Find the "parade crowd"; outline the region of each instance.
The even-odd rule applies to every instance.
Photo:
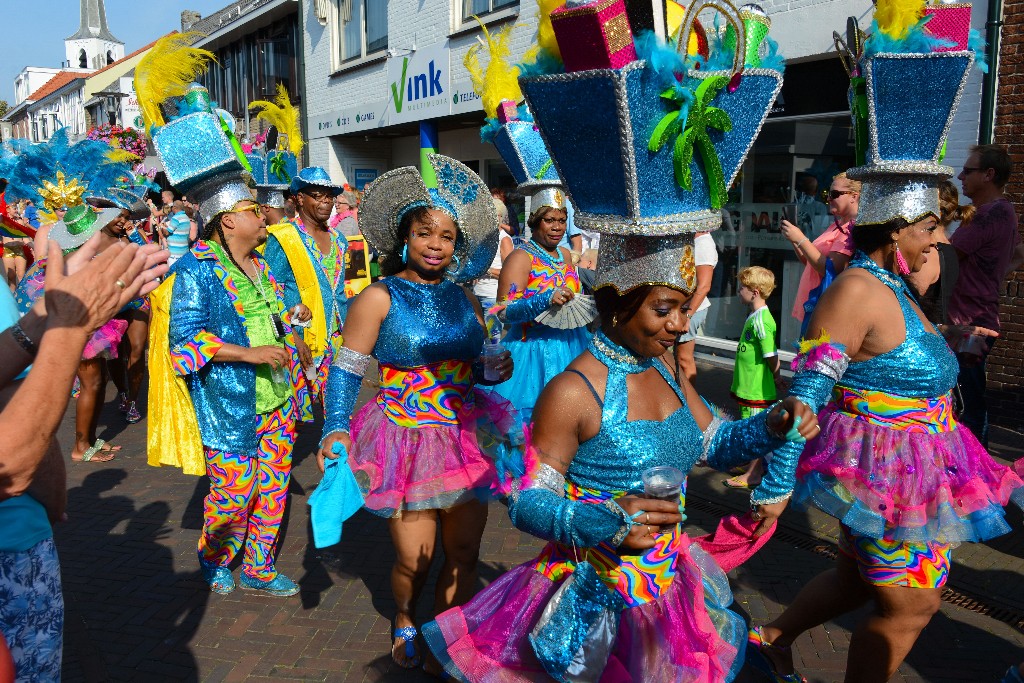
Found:
[[[324,478],[310,499],[314,546],[337,544],[344,521],[361,507],[386,519],[394,547],[392,659],[398,666],[460,681],[730,681],[747,665],[774,682],[798,683],[789,647],[805,631],[870,603],[851,637],[846,681],[888,681],[938,609],[955,547],[1007,533],[1004,506],[1024,503],[1024,460],[1008,466],[989,455],[984,363],[999,337],[999,288],[1024,261],[1015,208],[1002,193],[1015,170],[1004,146],[973,146],[959,173],[939,163],[945,128],[956,110],[937,97],[907,124],[883,112],[907,106],[894,89],[877,91],[857,166],[835,176],[824,194],[831,223],[817,236],[792,216],[779,229],[804,267],[792,315],[803,323],[790,378],[782,369],[776,322],[766,303],[778,286],[772,270],[754,265],[736,273],[735,291],[745,309],[730,390],[737,406],[713,406],[694,389],[696,334],[709,313],[723,203],[758,130],[743,117],[768,114],[783,75],[769,62],[726,67],[712,49],[693,58],[637,38],[645,76],[662,85],[582,114],[569,105],[596,81],[550,73],[553,35],[539,30],[532,78],[490,78],[510,67],[505,32],[479,48],[490,60],[474,77],[488,118],[482,136],[501,152],[518,187],[490,189],[470,167],[443,154],[424,154],[424,166],[391,169],[357,193],[317,166],[302,167],[298,116],[285,96],[275,121],[294,120],[272,148],[246,145],[197,81],[212,56],[176,33],[159,40],[135,73],[145,123],[169,187],[113,156],[104,140],[70,141],[62,130],[48,142],[0,149],[4,278],[0,296],[0,431],[8,438],[0,477],[0,680],[57,681],[61,676],[63,601],[53,527],[64,518],[67,467],[100,467],[127,455],[96,435],[110,379],[126,423],[147,422],[148,463],[209,478],[195,560],[209,591],[223,595],[240,588],[285,599],[302,589],[275,565],[298,430],[324,418],[316,459]],[[812,579],[777,620],[749,625],[733,610],[727,573],[758,552],[789,505],[813,505],[842,522],[836,566]],[[618,176],[597,154],[581,151],[580,130],[628,118],[623,109],[642,99],[678,102],[643,149]],[[750,512],[725,517],[708,537],[685,532],[685,477],[696,466],[722,470],[724,486],[750,490]],[[537,556],[479,589],[477,571],[481,541],[494,500],[504,502],[514,526],[547,542]],[[347,277],[357,243],[378,276],[355,290]],[[691,141],[688,125],[704,118],[733,120],[731,132]],[[63,396],[74,396],[75,442],[62,449],[53,438],[67,406]],[[416,612],[435,554],[442,556],[430,615]],[[893,39],[860,57],[865,69],[878,68],[900,45]],[[159,62],[195,65],[170,84]],[[521,220],[509,197],[513,191],[529,201]],[[940,71],[935,88],[954,87],[959,77]],[[920,63],[936,54],[907,43]],[[1004,681],[1021,683],[1024,669],[1010,668]],[[368,378],[374,396],[355,407]]]

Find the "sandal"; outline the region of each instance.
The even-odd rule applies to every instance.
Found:
[[[786,654],[790,653],[790,648],[774,645],[764,639],[761,626],[751,628],[748,632],[747,651],[747,662],[773,683],[807,683],[807,680],[795,671],[791,674],[782,674],[777,671],[775,666],[772,662],[764,653],[771,650]]]
[[[415,641],[418,635],[418,631],[415,626],[405,626],[407,627],[395,628],[393,632],[392,651],[392,657],[396,664],[402,668],[411,669],[420,666],[422,657],[416,647]],[[395,644],[398,639],[404,640],[404,653],[408,663],[403,664],[394,658],[395,648]]]
[[[726,487],[734,489],[747,489],[756,488],[761,482],[751,483],[744,481],[740,476],[736,476],[724,480],[723,483]]]
[[[125,419],[128,424],[136,424],[142,420],[142,416],[137,408],[136,401],[128,401],[128,406],[125,412]]]
[[[73,462],[89,462],[93,461],[99,463],[112,461],[115,457],[114,453],[110,450],[106,450],[102,447],[107,443],[98,438],[94,445],[86,449],[81,458],[71,458]],[[121,448],[117,447],[118,451]]]
[[[119,412],[124,413],[128,412],[129,401],[128,396],[126,392],[120,392],[118,396],[119,403],[118,408]]]

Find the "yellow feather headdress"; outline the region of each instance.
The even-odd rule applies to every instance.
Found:
[[[881,32],[896,40],[900,40],[906,37],[910,30],[923,16],[926,0],[878,0],[875,8],[874,17]]]
[[[190,47],[203,34],[196,32],[170,34],[159,39],[137,65],[135,72],[135,88],[147,134],[153,126],[162,126],[165,122],[159,105],[170,98],[185,96],[189,85],[205,71],[210,60],[215,60],[215,55],[208,50]]]
[[[283,134],[287,136],[289,150],[298,157],[304,145],[301,134],[299,111],[291,104],[286,86],[279,83],[277,87],[277,94],[274,101],[254,101],[248,106],[252,110],[256,110],[256,118],[264,121],[276,128],[279,136]]]
[[[486,67],[481,66],[480,53],[484,46],[479,44],[472,45],[463,61],[469,73],[474,89],[481,97],[485,115],[490,118],[495,117],[498,105],[503,101],[511,101],[518,104],[524,99],[518,83],[519,69],[512,64],[510,59],[511,49],[509,45],[513,24],[508,24],[492,35],[481,21],[477,18],[486,39],[486,47],[490,58]]]
[[[560,51],[550,18],[551,12],[564,4],[564,0],[538,0],[538,25],[536,43],[527,51],[523,59],[524,63],[535,61],[539,52],[543,50],[561,61]]]

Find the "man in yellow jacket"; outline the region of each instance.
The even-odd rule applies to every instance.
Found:
[[[310,394],[316,394],[322,403],[327,375],[334,353],[341,345],[341,332],[347,310],[348,300],[345,293],[345,261],[347,241],[344,235],[328,226],[335,197],[343,191],[342,186],[333,184],[327,172],[320,167],[307,167],[295,175],[289,189],[296,203],[297,217],[270,226],[264,255],[278,281],[283,285],[285,306],[288,310],[301,303],[307,306],[313,315],[310,325],[304,329],[297,344],[305,375],[300,381],[306,382]]]

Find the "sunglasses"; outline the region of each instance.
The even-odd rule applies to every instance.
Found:
[[[335,195],[323,191],[307,192],[304,191],[300,193],[309,197],[318,203],[322,203],[328,201],[332,201],[335,199]]]
[[[966,174],[980,171],[987,170],[980,167],[968,167],[964,166],[966,167],[962,167],[962,173]]]
[[[252,204],[252,205],[224,212],[224,213],[228,214],[239,213],[250,211],[255,214],[256,218],[262,218],[263,214],[258,204]]]
[[[832,190],[827,193],[828,199],[837,199],[843,195],[852,194],[858,194],[854,191]]]

